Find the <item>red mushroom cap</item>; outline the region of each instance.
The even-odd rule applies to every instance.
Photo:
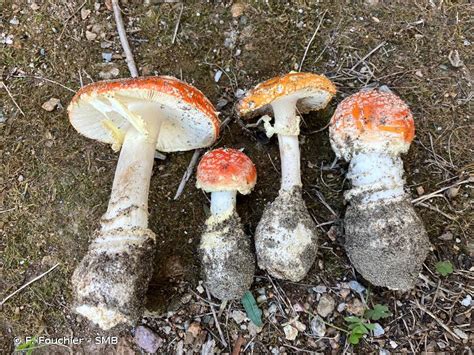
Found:
[[[339,104],[331,120],[330,134],[333,147],[339,156],[350,157],[355,149],[383,149],[390,152],[406,152],[414,136],[414,122],[412,114],[407,104],[396,95],[390,92],[386,92],[375,89],[359,92],[348,97]]]
[[[243,194],[248,194],[252,190],[256,183],[257,175],[255,166],[249,157],[240,151],[235,149],[227,148],[220,148],[208,152],[204,155],[199,164],[197,170],[197,181],[196,186],[208,192],[236,190]]]

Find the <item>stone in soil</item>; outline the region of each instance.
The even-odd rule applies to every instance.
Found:
[[[135,331],[134,342],[141,348],[147,352],[151,353],[155,353],[161,346],[164,340],[160,337],[150,329],[146,327],[142,326],[138,326]]]
[[[335,300],[330,296],[326,294],[321,297],[321,298],[318,304],[317,309],[318,314],[322,316],[322,317],[326,317],[331,314],[334,310],[335,306]]]

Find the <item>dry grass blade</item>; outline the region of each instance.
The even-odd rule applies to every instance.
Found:
[[[58,266],[59,266],[59,263],[56,264],[45,272],[41,274],[29,281],[11,294],[4,298],[0,303],[0,307],[8,300],[15,295],[33,283],[45,276],[52,271]]]
[[[229,346],[228,345],[226,341],[219,323],[216,312],[215,312],[214,308],[211,303],[209,303],[211,310],[213,316],[216,324],[216,327],[218,331],[222,345],[225,347]],[[206,293],[209,300],[211,300],[211,296],[209,291],[206,286]]]
[[[17,103],[10,91],[4,82],[1,82],[8,95],[11,99],[14,104],[22,115],[25,116],[24,112],[22,110]]]
[[[474,183],[474,177],[469,177],[468,179],[460,181],[456,183],[446,187],[444,187],[431,193],[427,194],[424,195],[412,200],[411,202],[416,205],[437,195],[453,187],[469,183]]]
[[[327,12],[327,10],[325,10],[322,15],[320,20],[312,36],[305,49],[304,54],[300,63],[298,71],[301,71],[303,64],[305,60],[310,47],[315,38],[316,34],[317,34],[324,19]]]

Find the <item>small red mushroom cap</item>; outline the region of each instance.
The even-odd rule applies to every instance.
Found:
[[[396,95],[391,92],[387,92],[375,89],[359,92],[348,97],[339,104],[331,120],[330,131],[331,143],[337,155],[344,157],[347,161],[357,151],[377,150],[397,154],[407,151],[414,136],[414,122],[412,114],[407,104]]]
[[[197,178],[196,187],[208,192],[237,190],[242,194],[246,194],[250,193],[256,183],[257,175],[255,166],[249,157],[239,150],[228,148],[220,148],[208,152],[204,155],[199,164],[197,170]]]

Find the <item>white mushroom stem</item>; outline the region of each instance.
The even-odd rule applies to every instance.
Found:
[[[150,182],[154,160],[154,155],[159,127],[156,127],[156,133],[153,138],[149,136],[145,136],[133,128],[129,129],[125,136],[116,170],[110,199],[107,211],[103,217],[102,230],[103,231],[119,228],[129,229],[135,227],[147,228],[148,224],[148,198]]]
[[[217,191],[211,193],[211,212],[213,216],[223,215],[227,216],[231,214],[235,210],[236,204],[236,200],[237,190],[232,190],[230,191]]]
[[[148,228],[148,195],[157,141],[162,122],[160,118],[156,116],[156,112],[146,105],[138,104],[133,107],[133,111],[118,99],[109,97],[112,106],[107,106],[102,110],[115,111],[128,119],[130,125],[124,136],[120,155],[117,165],[108,208],[102,219],[101,228],[102,232],[119,228],[124,229],[130,229],[135,227]]]
[[[272,103],[275,119],[275,131],[278,135],[281,164],[281,189],[288,191],[297,186],[302,186],[300,167],[300,151],[298,138],[299,132],[299,118],[296,114],[296,98],[289,97],[284,99],[278,100]]]
[[[372,151],[370,152],[360,152],[354,155],[351,160],[347,177],[352,181],[352,189],[345,193],[345,199],[361,197],[363,203],[373,202],[381,200],[394,199],[404,196],[403,164],[400,157],[389,155],[382,152]]]

